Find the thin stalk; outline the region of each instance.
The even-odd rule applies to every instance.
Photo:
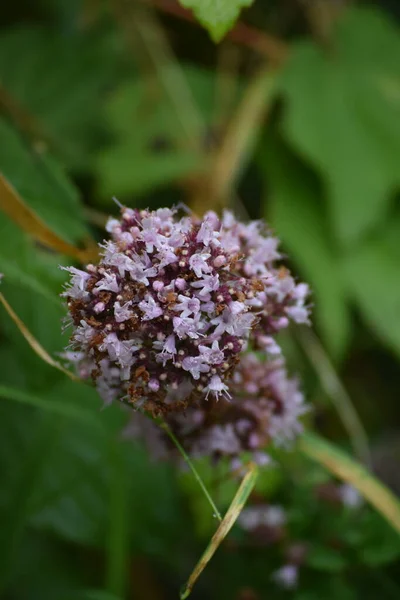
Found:
[[[193,474],[198,483],[207,499],[213,510],[214,514],[221,523],[222,517],[212,498],[199,474],[190,458],[166,422],[162,420],[155,420],[156,422],[161,428],[168,436],[174,444],[180,453]]]
[[[226,206],[234,190],[235,184],[248,163],[250,156],[261,130],[261,126],[270,107],[275,90],[275,72],[268,67],[262,66],[250,82],[236,111],[230,120],[225,136],[210,162],[210,171],[208,177],[202,179],[201,184],[196,190],[190,204],[194,213],[202,214],[208,209],[221,209]]]
[[[331,400],[338,413],[347,432],[355,454],[364,464],[370,465],[371,462],[368,439],[365,429],[348,393],[317,336],[310,330],[305,328],[301,331],[296,336],[313,367],[320,381],[322,387]]]
[[[218,509],[201,477],[190,458],[179,441],[166,422],[160,417],[153,417],[149,414],[139,409],[142,415],[150,419],[164,431],[174,444],[193,474],[213,510],[213,513],[220,522],[222,521],[222,517]],[[123,404],[134,410],[136,410],[131,403],[123,400]]]

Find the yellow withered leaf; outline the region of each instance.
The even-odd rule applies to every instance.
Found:
[[[393,528],[400,533],[400,502],[398,498],[365,467],[350,457],[345,453],[327,441],[314,434],[307,432],[301,438],[299,442],[299,448],[301,452],[313,460],[319,463],[337,477],[347,482],[357,489],[370,504],[374,506],[376,510],[382,514]]]

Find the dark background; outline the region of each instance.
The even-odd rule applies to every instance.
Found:
[[[0,170],[28,206],[62,239],[82,247],[91,236],[100,241],[106,216],[117,211],[113,195],[126,205],[153,208],[182,201],[198,212],[228,203],[242,216],[265,217],[281,239],[290,267],[313,288],[314,332],[289,333],[282,341],[292,370],[302,375],[304,392],[313,409],[306,423],[350,452],[364,444],[359,429],[342,425],[355,408],[368,435],[372,469],[395,491],[400,494],[399,464],[400,304],[400,41],[398,1],[354,2],[327,0],[258,0],[242,13],[240,24],[217,46],[204,29],[173,1],[29,0],[1,4],[0,13]],[[158,600],[176,598],[216,526],[190,474],[177,472],[172,465],[154,463],[138,445],[122,436],[126,416],[117,406],[102,411],[95,391],[70,381],[35,355],[1,306],[0,311],[0,532],[0,597],[15,600],[119,599]],[[399,539],[376,513],[366,507],[350,512],[319,492],[330,480],[328,474],[295,453],[276,453],[276,466],[263,474],[250,502],[280,504],[288,513],[288,525],[277,539],[263,531],[249,536],[237,525],[199,580],[192,597],[234,600],[400,598]],[[66,276],[57,266],[74,260],[49,250],[0,211],[0,271],[5,275],[0,289],[31,332],[53,356],[62,351],[69,336],[60,332],[64,309],[58,296]],[[270,577],[285,562],[291,541],[308,544],[309,555],[301,562],[298,588],[284,591]],[[227,508],[238,484],[201,465],[219,506]]]

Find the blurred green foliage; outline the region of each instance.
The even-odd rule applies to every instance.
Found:
[[[315,328],[347,386],[371,436],[373,458],[385,446],[383,476],[398,491],[398,442],[386,449],[386,433],[399,428],[400,292],[400,214],[398,192],[400,180],[400,31],[393,15],[370,4],[328,0],[328,34],[320,13],[308,10],[313,2],[258,0],[241,14],[249,27],[256,27],[264,42],[239,25],[235,39],[216,46],[200,28],[168,15],[169,1],[146,2],[119,0],[107,2],[43,0],[3,5],[0,10],[0,170],[30,207],[63,239],[82,245],[89,234],[101,241],[103,215],[116,212],[111,196],[131,206],[160,206],[182,201],[188,204],[201,193],[205,209],[216,201],[206,187],[216,177],[211,168],[227,134],[237,125],[238,110],[261,63],[275,75],[274,93],[262,121],[254,125],[255,148],[250,156],[243,156],[242,176],[231,202],[240,214],[267,218],[290,254],[296,270],[313,288]],[[117,407],[103,409],[93,389],[71,382],[37,358],[1,307],[0,312],[0,513],[0,597],[15,600],[174,599],[216,525],[189,474],[176,472],[170,465],[153,463],[143,450],[122,435],[127,416]],[[238,526],[208,566],[193,594],[193,598],[330,600],[399,598],[399,540],[382,519],[365,506],[356,517],[317,502],[312,488],[327,475],[294,454],[282,454],[258,482],[256,493],[266,501],[281,503],[288,510],[290,535],[307,540],[312,548],[295,592],[284,591],[271,581],[271,573],[283,564],[282,547],[248,545]],[[0,287],[16,312],[49,353],[61,353],[68,342],[68,332],[61,334],[62,304],[58,297],[65,277],[57,265],[71,262],[42,247],[0,212],[0,270],[5,276]],[[285,342],[293,369],[302,373],[306,395],[316,404],[312,418],[323,432],[344,440],[343,430],[307,357],[291,337]],[[250,1],[185,1],[216,40],[221,38]],[[237,484],[203,465],[203,473],[220,508],[227,508]],[[331,548],[331,535],[339,537],[339,548]]]
[[[209,32],[213,40],[219,42],[227,32],[234,24],[239,15],[241,8],[250,6],[254,0],[180,0],[180,3],[186,8],[192,9],[197,18],[206,28]]]

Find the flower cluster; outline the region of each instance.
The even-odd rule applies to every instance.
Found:
[[[271,574],[271,579],[281,588],[289,590],[297,587],[299,575],[299,567],[303,564],[307,554],[308,548],[306,543],[288,539],[287,520],[287,514],[285,509],[281,505],[253,504],[243,510],[238,519],[238,523],[252,538],[253,542],[257,545],[262,545],[270,546],[276,544],[284,548],[284,564]]]
[[[241,468],[240,453],[247,452],[253,461],[261,465],[270,462],[265,449],[271,443],[282,445],[292,440],[301,430],[300,418],[307,409],[296,379],[289,379],[282,358],[271,361],[263,361],[259,355],[249,352],[243,356],[231,380],[231,399],[210,400],[197,406],[191,406],[183,413],[169,413],[166,417],[166,422],[189,454],[194,457],[209,456],[214,462],[223,457],[230,459],[233,470]],[[127,435],[143,440],[151,453],[157,457],[180,457],[164,431],[142,415],[134,413],[126,431]],[[185,389],[176,390],[177,397],[185,395]]]
[[[259,495],[254,494],[251,505],[244,508],[238,518],[238,524],[246,534],[246,543],[259,547],[268,547],[275,546],[282,560],[282,565],[271,574],[271,578],[279,588],[290,590],[297,587],[303,569],[307,567],[307,557],[317,549],[320,553],[321,547],[334,548],[339,551],[347,546],[347,538],[331,537],[335,529],[331,527],[320,530],[321,517],[325,520],[333,517],[335,513],[328,512],[330,508],[340,509],[336,513],[343,527],[343,518],[353,519],[350,513],[357,513],[360,518],[360,510],[363,505],[363,500],[359,492],[348,483],[342,484],[330,480],[322,484],[312,486],[309,490],[317,501],[319,516],[315,514],[316,506],[310,496],[311,513],[304,515],[302,539],[297,537],[299,531],[298,516],[299,505],[293,501],[293,497],[285,493],[285,506],[280,505],[266,504]],[[318,538],[322,533],[322,539]],[[360,550],[364,549],[361,544]]]
[[[308,291],[306,284],[296,284],[287,269],[276,265],[278,240],[268,233],[261,222],[240,223],[227,211],[220,220],[214,212],[207,213],[202,220],[189,216],[178,218],[176,210],[164,209],[153,211],[122,208],[121,220],[111,219],[106,227],[112,239],[102,244],[102,256],[98,265],[87,265],[85,272],[70,266],[71,283],[64,293],[73,322],[72,351],[69,356],[74,358],[81,376],[92,376],[105,402],[124,398],[131,403],[155,414],[181,411],[190,406],[205,406],[204,399],[210,400],[209,407],[219,399],[231,397],[230,384],[235,378],[235,369],[242,353],[249,346],[273,355],[281,352],[274,339],[274,333],[288,325],[289,320],[301,323],[308,321],[308,310],[305,304]]]

